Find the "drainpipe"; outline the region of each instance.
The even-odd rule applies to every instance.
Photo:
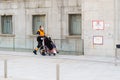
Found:
[[[26,33],[26,29],[27,31],[26,26],[27,28],[26,23],[26,0],[24,0],[24,9],[25,13],[24,11],[25,15],[24,13],[25,19],[25,49],[26,47],[26,38],[27,40]]]
[[[61,23],[61,29],[60,29],[61,31],[60,35],[61,33],[61,46],[60,46],[62,50],[62,44],[63,32],[63,27],[62,23],[63,17],[63,0],[61,0],[61,21],[60,19]]]
[[[117,65],[117,58],[118,56],[116,44],[117,44],[119,40],[119,35],[118,37],[119,33],[118,31],[119,29],[117,25],[117,23],[118,17],[117,19],[118,13],[118,5],[116,4],[118,4],[117,0],[114,0],[114,38],[113,36],[114,40],[114,48],[113,46],[114,51],[115,55],[114,53],[115,58],[115,62],[114,60],[116,67]]]

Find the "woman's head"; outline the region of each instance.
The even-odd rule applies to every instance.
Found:
[[[43,26],[40,25],[39,29],[44,30]]]

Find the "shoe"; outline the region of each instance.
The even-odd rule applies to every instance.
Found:
[[[36,50],[35,50],[32,52],[36,55],[37,55]]]

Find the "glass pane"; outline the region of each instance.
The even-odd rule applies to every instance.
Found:
[[[81,15],[79,14],[70,14],[69,17],[69,34],[72,35],[81,35]]]
[[[37,31],[38,30],[40,25],[45,26],[45,15],[34,15],[33,18],[33,34],[35,35]]]
[[[2,34],[12,34],[13,29],[12,26],[12,16],[2,16],[2,22],[1,20],[2,24]]]

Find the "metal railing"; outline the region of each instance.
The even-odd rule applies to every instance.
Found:
[[[9,74],[8,71],[9,70],[8,66],[9,68],[8,61],[7,59],[4,59],[4,79],[8,79],[11,78],[7,75]],[[56,80],[60,80],[60,64],[56,64]],[[14,75],[13,77],[15,77]],[[16,68],[17,68],[17,67],[16,66]],[[28,73],[28,75],[29,75],[29,74]]]
[[[37,41],[35,36],[31,37],[23,38],[9,37],[4,36],[0,37],[0,49],[3,50],[11,50],[16,51],[17,50],[26,51],[30,51],[34,49],[37,45]],[[81,39],[52,39],[53,41],[56,45],[59,51],[68,52],[72,54],[73,53],[74,54],[75,53],[79,55],[79,54],[83,54],[84,50],[83,44],[83,40]]]

